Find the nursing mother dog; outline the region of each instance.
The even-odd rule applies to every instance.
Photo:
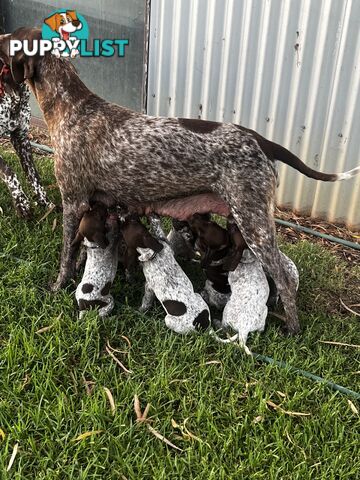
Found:
[[[213,212],[225,216],[232,214],[246,243],[260,261],[265,271],[274,281],[283,303],[286,315],[286,329],[292,335],[300,330],[295,302],[296,286],[285,267],[277,245],[273,215],[277,176],[275,160],[284,162],[311,178],[326,181],[333,181],[348,178],[359,172],[359,168],[344,174],[325,174],[312,170],[286,149],[245,128],[232,124],[173,118],[150,117],[123,107],[106,102],[87,88],[68,59],[57,58],[49,53],[29,57],[21,50],[10,59],[9,45],[10,39],[29,40],[30,49],[41,37],[40,29],[22,27],[9,36],[0,36],[0,55],[9,63],[14,80],[18,83],[27,82],[34,92],[48,126],[55,152],[55,172],[62,196],[64,220],[63,247],[60,270],[54,289],[60,288],[74,275],[77,246],[72,244],[82,215],[89,207],[90,200],[101,200],[109,206],[119,204],[126,207],[130,212],[145,213],[155,212],[183,220],[195,213]]]

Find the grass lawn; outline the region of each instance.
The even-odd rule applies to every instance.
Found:
[[[92,311],[80,322],[74,302],[74,285],[53,296],[48,290],[48,282],[56,276],[61,244],[61,214],[52,213],[40,222],[43,212],[37,210],[34,221],[26,222],[16,218],[7,189],[0,183],[0,393],[0,479],[40,480],[67,479],[185,479],[292,479],[359,479],[360,463],[360,439],[359,402],[287,370],[256,361],[234,346],[219,345],[207,335],[179,336],[166,329],[161,309],[157,306],[146,316],[137,312],[142,292],[141,275],[135,284],[127,285],[119,274],[114,289],[116,304],[113,316],[100,321]],[[352,304],[359,303],[360,266],[342,260],[326,249],[310,241],[301,241],[290,244],[279,238],[282,248],[296,263],[300,271],[299,310],[303,333],[295,338],[285,338],[281,332],[281,321],[270,316],[265,333],[251,337],[248,345],[255,352],[280,360],[360,392],[360,348],[324,344],[321,340],[360,344],[359,319],[341,307],[340,297]],[[44,183],[53,199],[58,200],[51,158],[39,157],[37,162]],[[134,395],[138,395],[142,409],[151,404],[147,423],[137,423],[134,408]],[[201,287],[202,274],[195,265],[186,269],[197,287]],[[0,152],[19,172],[18,162],[6,146]],[[126,374],[108,353],[107,342],[114,349],[113,353],[132,373]],[[150,426],[183,451],[177,451],[155,436]],[[6,471],[16,445],[17,453],[10,470]],[[109,390],[116,407],[111,407]]]

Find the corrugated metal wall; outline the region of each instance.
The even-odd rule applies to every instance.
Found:
[[[348,170],[360,164],[360,0],[151,0],[148,93],[147,111],[151,115],[182,116],[240,123],[287,147],[311,167],[328,172]],[[278,192],[278,205],[334,221],[345,221],[349,226],[360,227],[360,178],[334,184],[327,184],[310,180],[286,166],[279,165],[281,183]]]

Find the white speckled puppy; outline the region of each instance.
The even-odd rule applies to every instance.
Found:
[[[139,259],[142,265],[144,274],[146,281],[145,288],[145,292],[140,309],[144,311],[148,310],[151,306],[155,295],[162,305],[166,312],[165,322],[168,328],[178,333],[183,334],[196,330],[206,330],[210,325],[210,313],[207,305],[200,295],[194,292],[193,285],[189,279],[176,261],[172,250],[166,241],[160,240],[161,249],[156,252],[151,248],[145,248],[139,245],[139,240],[136,246],[137,250],[140,254]],[[165,235],[161,227],[160,219],[152,217],[151,222],[155,236],[159,239],[164,239]],[[145,238],[149,233],[143,225],[138,222],[137,228],[143,232],[142,236]],[[131,239],[126,233],[126,226],[121,228],[126,242],[133,242],[134,234]]]
[[[230,342],[238,340],[248,354],[252,354],[246,345],[248,334],[254,331],[264,331],[266,319],[268,311],[267,304],[270,291],[269,284],[266,276],[260,263],[249,249],[245,249],[242,255],[242,258],[236,269],[229,273],[228,279],[231,287],[231,297],[224,309],[222,320],[222,326],[231,328],[238,332],[232,337],[224,342]],[[298,289],[299,277],[297,269],[293,261],[284,254],[280,252],[284,265],[296,283]]]
[[[79,315],[81,319],[85,313],[85,311],[95,307],[99,307],[98,313],[100,317],[105,317],[111,312],[114,306],[114,301],[112,296],[109,292],[117,271],[118,259],[118,247],[119,233],[118,218],[116,214],[111,214],[106,218],[107,212],[99,207],[95,207],[91,211],[84,214],[77,236],[76,241],[81,241],[82,236],[87,255],[84,273],[81,281],[76,290],[76,298],[80,311]]]
[[[231,287],[231,296],[223,311],[222,326],[231,328],[237,332],[233,337],[224,342],[230,342],[238,340],[248,354],[251,353],[246,344],[247,338],[249,333],[255,331],[263,331],[265,327],[265,323],[268,311],[266,303],[269,295],[269,287],[267,279],[262,266],[253,253],[248,249],[243,252],[242,258],[236,269],[229,273],[228,280]]]

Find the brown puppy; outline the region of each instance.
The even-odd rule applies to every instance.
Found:
[[[163,249],[163,245],[151,235],[145,226],[141,223],[140,218],[136,215],[129,215],[122,224],[120,228],[124,243],[120,242],[120,244],[125,245],[125,251],[122,252],[122,258],[124,266],[127,271],[131,271],[137,263],[139,254],[136,249],[137,247],[145,248],[149,248],[158,253]]]
[[[231,245],[230,251],[228,257],[224,261],[224,269],[228,271],[234,271],[238,265],[242,257],[244,250],[248,247],[240,231],[237,226],[233,217],[228,217],[227,225],[227,229],[229,234]]]
[[[106,237],[106,220],[108,213],[106,206],[99,202],[95,202],[89,210],[84,213],[81,219],[78,230],[74,239],[71,245],[78,245],[86,238],[90,242],[96,243],[100,248],[106,248],[109,244],[109,243]]]
[[[192,231],[197,238],[195,244],[196,248],[200,249],[201,257],[201,266],[205,268],[210,265],[213,260],[215,255],[218,256],[218,252],[227,250],[230,244],[230,240],[228,232],[219,225],[211,220],[210,214],[194,214],[188,221]]]

